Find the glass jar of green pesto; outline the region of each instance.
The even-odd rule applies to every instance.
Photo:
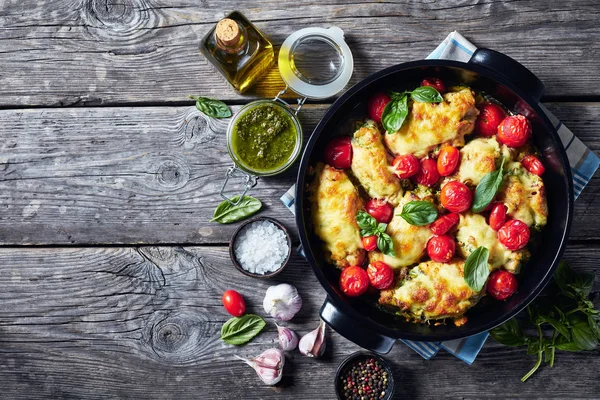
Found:
[[[293,33],[284,42],[279,52],[278,63],[279,72],[286,86],[274,99],[254,101],[242,107],[230,121],[227,132],[227,144],[229,153],[235,165],[229,168],[220,193],[222,197],[234,205],[242,201],[243,197],[257,182],[258,178],[276,175],[285,171],[295,162],[301,153],[303,133],[297,115],[307,99],[324,99],[340,93],[349,81],[353,71],[353,61],[351,52],[344,40],[343,31],[336,27],[326,28],[306,28]],[[226,197],[225,192],[228,181],[241,176],[245,181],[244,191],[237,199]],[[300,95],[296,108],[281,98],[289,89]]]

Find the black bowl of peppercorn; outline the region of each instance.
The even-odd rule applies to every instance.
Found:
[[[346,358],[339,366],[336,373],[335,384],[336,395],[339,400],[387,400],[392,398],[395,386],[392,368],[386,360],[379,356],[373,353],[359,351]]]

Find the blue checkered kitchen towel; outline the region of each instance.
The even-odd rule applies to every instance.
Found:
[[[539,105],[547,115],[556,128],[567,152],[573,176],[575,196],[576,199],[593,176],[600,164],[600,158],[582,143],[578,138],[541,104]],[[441,342],[421,342],[405,340],[400,340],[427,360],[433,357],[440,349],[444,349],[467,363],[472,364],[489,335],[485,332],[480,334],[465,338]],[[449,34],[446,38],[427,58],[432,59],[449,59],[467,62],[477,48],[456,31]],[[281,197],[281,201],[294,213],[295,184]]]

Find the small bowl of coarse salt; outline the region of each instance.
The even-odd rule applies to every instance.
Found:
[[[285,227],[277,220],[267,217],[259,217],[248,221],[240,226],[234,233],[229,246],[230,255],[234,265],[239,271],[248,276],[260,278],[270,278],[281,272],[290,259],[292,245],[290,236]]]

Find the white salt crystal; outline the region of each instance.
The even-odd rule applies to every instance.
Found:
[[[290,251],[284,231],[269,221],[259,221],[246,225],[238,235],[234,243],[234,253],[237,260],[244,270],[258,274],[265,274],[276,270],[281,267],[287,256]]]

